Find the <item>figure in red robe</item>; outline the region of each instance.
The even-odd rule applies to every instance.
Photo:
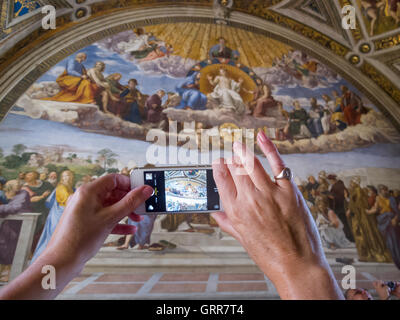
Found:
[[[363,104],[359,96],[352,92],[345,86],[341,86],[342,94],[342,99],[341,108],[343,112],[346,121],[349,126],[353,126],[361,123],[361,116],[363,108]]]

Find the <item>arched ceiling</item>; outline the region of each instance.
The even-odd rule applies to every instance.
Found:
[[[230,15],[226,20],[226,24],[236,26],[246,30],[262,33],[317,57],[350,81],[361,90],[400,128],[400,29],[389,16],[385,16],[385,23],[377,26],[371,31],[371,21],[362,10],[362,0],[234,0]],[[115,33],[142,25],[151,25],[158,32],[162,23],[192,21],[215,23],[216,8],[213,0],[179,0],[171,1],[157,0],[38,0],[38,9],[34,7],[22,16],[16,16],[13,10],[15,0],[0,0],[1,13],[0,24],[0,120],[22,93],[42,74],[68,55],[88,44]],[[57,10],[57,27],[54,31],[41,29],[41,8],[47,4],[53,4]],[[357,26],[355,30],[344,30],[341,25],[341,7],[350,4],[356,6]],[[264,54],[263,48],[259,48],[257,60]],[[265,64],[270,63],[266,57]]]

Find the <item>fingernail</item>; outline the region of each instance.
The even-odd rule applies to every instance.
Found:
[[[153,188],[149,186],[145,186],[142,191],[143,196],[146,198],[150,198],[153,194],[154,192]]]
[[[258,138],[261,143],[266,143],[268,139],[264,131],[261,130],[258,135]]]

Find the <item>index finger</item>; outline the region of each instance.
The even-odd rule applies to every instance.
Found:
[[[278,151],[276,147],[271,140],[267,137],[263,131],[260,131],[257,137],[258,143],[261,149],[265,155],[269,163],[273,173],[274,177],[278,176],[286,167],[286,166]],[[286,187],[291,185],[292,181],[284,179],[282,180],[277,180],[277,184],[282,187]]]

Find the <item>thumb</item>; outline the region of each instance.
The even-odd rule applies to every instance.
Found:
[[[240,237],[240,236],[236,230],[234,228],[231,222],[225,212],[215,212],[211,214],[214,219],[218,224],[222,231],[226,232],[232,236],[239,241]]]
[[[150,186],[143,186],[132,190],[128,193],[120,201],[109,207],[105,209],[107,215],[115,217],[117,223],[118,222],[135,211],[137,208],[149,198],[151,197],[154,191]]]

